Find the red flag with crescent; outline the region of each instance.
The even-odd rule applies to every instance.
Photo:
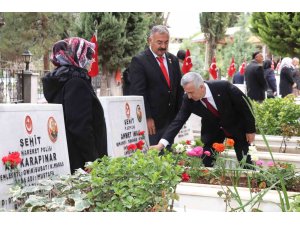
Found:
[[[239,71],[241,75],[244,75],[245,73],[246,64],[246,60],[245,59],[241,66]]]
[[[188,73],[191,69],[193,65],[192,62],[189,49],[187,49],[185,57],[182,68],[183,75],[184,74]]]
[[[92,64],[91,70],[90,70],[88,74],[89,74],[90,77],[93,77],[98,75],[99,74],[98,59],[98,47],[97,38],[95,34],[94,33],[91,39],[91,42],[95,44],[95,51],[92,57],[93,57],[94,61]]]
[[[209,73],[210,73],[214,80],[217,79],[217,71],[216,60],[215,55],[212,60],[212,62],[209,69]]]
[[[231,78],[232,77],[236,70],[234,61],[234,57],[232,57],[232,60],[230,65],[228,69],[228,74]]]

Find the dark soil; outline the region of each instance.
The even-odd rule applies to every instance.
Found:
[[[202,177],[198,180],[198,183],[202,184],[219,185],[229,186],[233,186],[232,179],[229,177],[223,177],[220,179],[211,179],[209,180]],[[300,192],[300,179],[298,178],[299,179],[290,180],[286,185],[286,187],[287,191],[294,192]],[[258,192],[262,189],[267,187],[266,181],[265,183],[264,181],[258,182],[257,180],[253,179],[251,181],[251,188],[253,192]],[[249,187],[248,182],[248,178],[246,177],[241,177],[239,180],[239,187],[244,187],[248,188]]]

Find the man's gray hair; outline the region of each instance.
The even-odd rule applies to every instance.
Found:
[[[157,26],[153,26],[151,30],[150,35],[151,36],[156,33],[163,34],[169,34],[169,32],[166,26],[162,25],[155,25]]]
[[[193,82],[195,87],[198,88],[199,88],[201,84],[202,86],[204,83],[204,81],[201,75],[195,72],[189,72],[184,75],[183,76],[181,80],[181,86],[183,87],[188,84],[188,83]]]

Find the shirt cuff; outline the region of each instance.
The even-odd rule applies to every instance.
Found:
[[[169,142],[167,140],[163,139],[162,139],[158,142],[164,145],[165,148],[168,144],[169,146]]]

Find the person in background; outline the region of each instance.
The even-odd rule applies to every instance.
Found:
[[[95,45],[87,40],[77,37],[71,37],[55,43],[52,50],[51,60],[56,68],[50,72],[42,79],[44,95],[47,101],[50,103],[62,104],[64,113],[65,124],[71,172],[73,173],[77,168],[84,168],[86,162],[93,161],[107,154],[107,139],[106,126],[103,108],[92,87],[91,82],[91,78],[88,74],[93,61],[92,56],[94,51]]]
[[[296,87],[293,88],[293,93],[297,98],[300,94],[300,79],[299,62],[299,58],[295,57],[294,57],[292,61],[292,63],[294,66],[295,67],[292,74],[294,82],[296,83]]]
[[[181,74],[179,64],[177,57],[167,51],[169,43],[169,32],[166,26],[160,25],[156,25],[151,30],[148,40],[149,48],[132,58],[129,69],[130,73],[130,95],[134,95],[143,96],[144,100],[150,144],[152,145],[158,142],[167,127],[175,117],[180,107],[183,94],[183,90],[180,84]]]
[[[213,155],[214,151],[212,148],[213,143],[223,143],[225,137],[232,138],[235,142],[234,147],[237,158],[240,162],[245,157],[248,164],[252,164],[251,157],[247,154],[249,149],[249,145],[254,141],[256,129],[255,126],[255,119],[250,109],[251,105],[244,93],[228,81],[204,81],[200,74],[193,72],[189,72],[182,77],[181,82],[185,92],[182,105],[180,110],[176,117],[167,129],[158,144],[152,147],[160,150],[169,145],[171,140],[175,137],[181,128],[188,119],[192,113],[201,117],[202,119],[201,136],[201,140],[204,144],[203,150],[211,152],[211,156],[204,156],[203,161],[204,165],[209,167],[213,166],[214,160]]]
[[[296,83],[294,82],[292,72],[293,74],[294,67],[292,63],[292,59],[288,57],[284,57],[282,61],[279,68],[280,78],[279,89],[281,97],[283,98],[288,95],[293,93],[293,88],[296,87]]]
[[[186,55],[186,51],[184,50],[180,50],[177,52],[177,56],[179,63],[181,74],[182,76],[183,74],[182,69],[184,61]]]
[[[268,59],[267,59],[263,62],[264,74],[265,78],[267,82],[267,98],[274,98],[277,94],[277,85],[274,71],[271,67],[272,63],[272,61]]]
[[[241,75],[240,72],[240,68],[239,71],[236,72],[233,77],[232,82],[234,84],[244,84],[244,75]]]
[[[264,76],[263,63],[263,56],[261,52],[258,51],[252,54],[252,60],[248,66],[246,67],[245,76],[247,95],[249,98],[258,102],[262,102],[265,98],[265,92],[267,89],[267,84]]]

